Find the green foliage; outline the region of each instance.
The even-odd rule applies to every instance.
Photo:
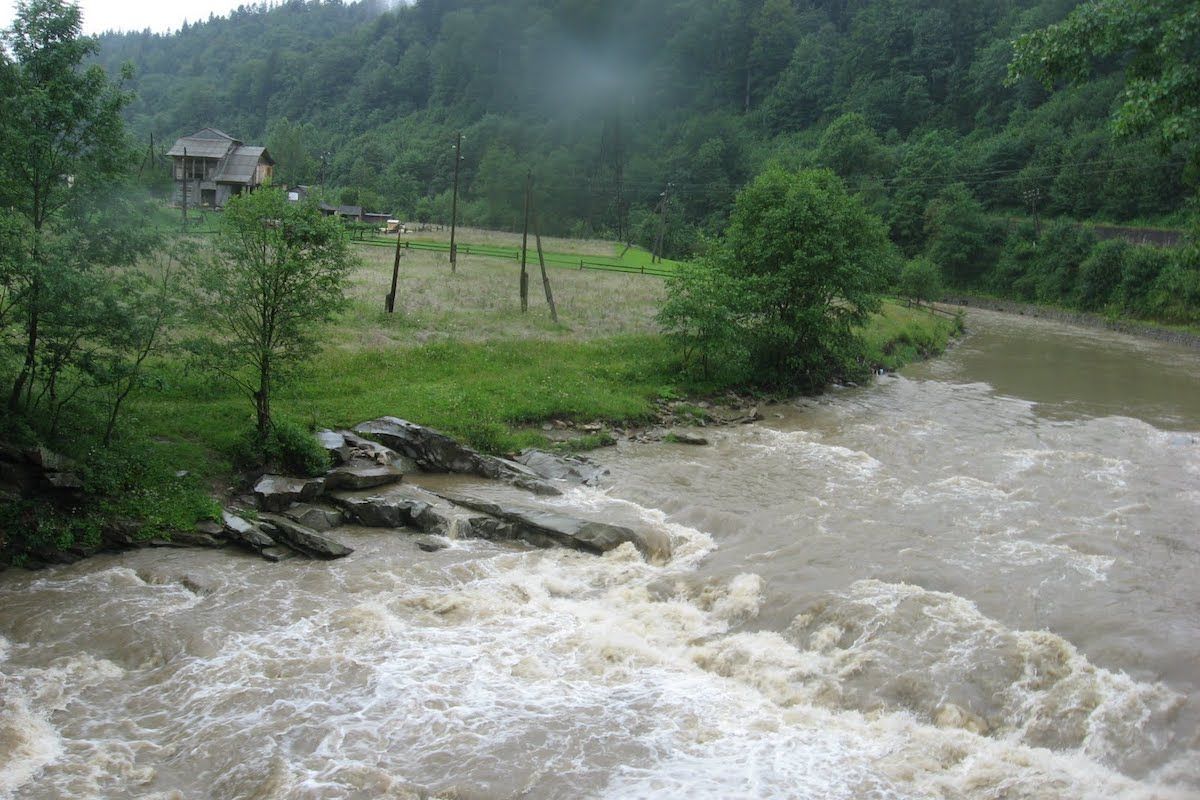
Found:
[[[990,219],[986,216],[981,205],[963,184],[953,184],[941,192],[927,207],[925,213],[926,252],[929,258],[940,266],[949,280],[959,286],[975,283],[994,261],[999,235]]]
[[[941,270],[937,265],[927,258],[917,258],[906,261],[901,271],[897,287],[897,291],[902,297],[919,302],[930,302],[940,298],[943,291]]]
[[[1117,290],[1121,286],[1123,265],[1129,256],[1130,246],[1118,239],[1099,243],[1089,254],[1080,267],[1078,285],[1078,304],[1081,309],[1089,311],[1096,311],[1104,308],[1112,301]]]
[[[1080,5],[1063,22],[1024,35],[1016,42],[1009,80],[1031,77],[1051,88],[1058,78],[1079,85],[1093,75],[1097,61],[1119,59],[1125,63],[1126,83],[1113,125],[1118,134],[1125,136],[1149,132],[1167,148],[1182,144],[1190,157],[1194,168],[1200,168],[1200,6],[1190,0],[1093,0]]]
[[[854,332],[877,307],[891,253],[881,221],[870,216],[833,173],[817,169],[794,174],[771,168],[739,194],[724,240],[713,247],[704,265],[683,271],[668,287],[669,297],[659,321],[687,355],[700,354],[702,365],[718,357],[727,369],[740,369],[748,382],[784,389],[817,389],[839,375],[846,375],[861,364],[861,349]]]
[[[274,383],[316,352],[318,324],[330,320],[343,302],[343,284],[353,261],[337,220],[322,215],[313,203],[290,204],[280,190],[266,189],[232,199],[223,213],[214,256],[193,262],[190,276],[196,293],[195,317],[208,336],[191,341],[190,348],[206,368],[239,386],[255,404],[257,432],[265,439],[271,426],[270,403]]]
[[[196,478],[178,474],[178,469],[155,444],[136,438],[118,446],[95,447],[84,452],[72,468],[83,484],[77,495],[25,499],[0,505],[0,562],[21,565],[31,559],[54,558],[56,553],[71,550],[86,552],[102,546],[104,529],[116,526],[127,528],[135,540],[168,539],[174,531],[191,530],[199,519],[215,519],[221,510]]]
[[[233,450],[233,464],[240,469],[251,469],[265,466],[268,470],[288,474],[314,477],[322,475],[331,467],[330,455],[320,444],[310,430],[286,420],[274,420],[272,425],[264,435],[256,429],[249,430],[238,440]]]

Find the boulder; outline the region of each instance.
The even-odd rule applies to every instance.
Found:
[[[261,528],[276,542],[315,558],[332,559],[345,557],[354,550],[333,539],[280,515],[272,514],[263,514]]]
[[[445,549],[449,546],[449,542],[445,537],[433,535],[423,535],[418,537],[414,540],[417,547],[424,552],[436,552]]]
[[[353,448],[346,440],[343,434],[331,430],[323,429],[314,434],[317,441],[330,455],[335,464],[343,464],[350,460]]]
[[[394,417],[383,417],[356,425],[355,432],[373,437],[413,460],[418,468],[427,472],[470,474],[491,479],[498,479],[540,494],[560,494],[559,490],[546,483],[532,470],[522,464],[482,454],[435,430]]]
[[[226,538],[249,549],[260,552],[265,548],[272,547],[275,543],[272,538],[259,529],[257,525],[248,521],[241,517],[227,511],[223,512],[224,534]]]
[[[364,526],[388,528],[412,527],[428,532],[447,534],[456,530],[456,520],[465,515],[436,494],[415,486],[399,485],[391,489],[387,494],[365,497],[334,495],[334,499],[350,519]]]
[[[387,465],[362,466],[344,466],[333,469],[325,476],[325,487],[329,490],[341,489],[353,491],[377,487],[398,482],[402,479],[404,473],[395,466]]]
[[[300,524],[317,531],[324,531],[342,525],[344,517],[341,511],[324,507],[305,504],[299,504],[281,512],[287,517]]]
[[[214,535],[196,530],[190,531],[175,531],[168,537],[164,539],[153,539],[148,544],[153,547],[190,547],[219,548],[225,546],[225,542]]]
[[[253,493],[260,508],[267,511],[281,511],[295,503],[309,500],[321,494],[324,488],[324,478],[295,478],[268,474],[262,476],[253,487]]]
[[[587,485],[597,485],[602,477],[608,474],[608,470],[586,458],[574,455],[560,455],[537,449],[526,449],[514,460],[522,465],[530,469],[543,479],[567,481]]]
[[[420,470],[418,466],[413,460],[378,442],[360,436],[350,431],[337,431],[343,437],[350,449],[350,454],[345,463],[361,461],[366,464],[393,465],[406,474]]]
[[[263,559],[273,563],[277,563],[297,556],[296,551],[284,546],[276,546],[266,547],[260,553]]]
[[[631,542],[649,559],[663,561],[671,556],[671,545],[666,535],[656,531],[637,532],[626,527],[572,517],[555,512],[493,503],[459,495],[445,495],[446,499],[458,505],[484,513],[509,525],[513,536],[538,546],[564,546],[598,554],[610,551],[626,542]]]
[[[665,439],[672,442],[682,444],[703,446],[709,444],[708,438],[692,433],[684,431],[671,431],[666,435]]]

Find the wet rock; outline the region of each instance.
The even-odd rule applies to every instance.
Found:
[[[188,547],[219,548],[225,546],[225,542],[215,535],[194,530],[192,531],[175,531],[168,537],[164,539],[155,539],[150,542],[150,546],[161,547]]]
[[[292,504],[309,500],[321,494],[324,488],[324,478],[295,478],[268,474],[261,477],[253,488],[253,493],[260,508],[267,511],[282,511]]]
[[[292,507],[283,512],[285,516],[300,524],[317,531],[325,531],[343,524],[343,513],[339,510],[305,504],[301,504]]]
[[[436,552],[445,549],[449,546],[449,542],[445,537],[430,535],[424,535],[418,537],[414,540],[418,548],[425,552]]]
[[[399,482],[402,478],[404,473],[394,466],[388,465],[376,465],[372,466],[345,466],[333,469],[325,476],[325,485],[328,490],[342,489],[351,491],[367,489]]]
[[[388,494],[366,497],[339,495],[332,496],[349,518],[361,525],[372,527],[391,528],[412,527],[423,531],[449,535],[462,527],[462,523],[455,522],[466,515],[438,495],[415,486],[395,486]]]
[[[701,446],[710,444],[708,439],[696,434],[684,431],[672,431],[665,436],[666,440],[681,444]]]
[[[139,520],[128,518],[117,518],[109,521],[104,525],[101,531],[101,541],[105,546],[121,548],[138,546],[139,538],[143,525]]]
[[[355,432],[373,437],[411,459],[422,471],[471,474],[492,479],[498,479],[539,494],[553,495],[561,493],[556,488],[546,483],[534,472],[522,464],[482,454],[435,430],[394,417],[383,417],[356,425]]]
[[[525,449],[515,460],[535,473],[541,478],[551,480],[560,480],[588,485],[597,485],[602,477],[608,474],[608,470],[584,457],[573,455],[560,455],[536,449]]]
[[[666,535],[656,531],[637,531],[621,526],[576,518],[550,511],[498,504],[460,495],[444,495],[446,499],[458,505],[478,511],[509,524],[513,536],[538,546],[564,546],[598,554],[607,552],[627,542],[633,543],[648,559],[664,560],[670,557],[671,545]]]
[[[276,545],[262,549],[259,554],[266,560],[273,563],[276,563],[296,557],[297,553],[293,550],[287,547]]]
[[[255,524],[239,516],[228,512],[223,512],[223,528],[226,538],[249,549],[259,552],[265,548],[274,546],[274,540],[266,534]]]
[[[333,539],[280,515],[264,513],[261,524],[262,530],[276,542],[315,558],[332,559],[344,557],[352,553],[352,549]]]
[[[412,459],[378,442],[360,436],[351,431],[337,431],[345,440],[350,449],[350,456],[345,463],[352,463],[362,465],[371,464],[396,466],[402,473],[409,473],[418,471],[419,467]]]
[[[223,535],[224,530],[224,526],[214,520],[202,520],[196,523],[195,528],[196,532],[210,536],[219,537]]]
[[[346,440],[345,436],[338,432],[324,429],[317,431],[314,435],[321,447],[327,451],[335,463],[343,464],[350,460],[353,448]]]

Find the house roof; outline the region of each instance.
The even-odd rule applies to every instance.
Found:
[[[209,158],[220,158],[225,156],[232,147],[241,145],[241,141],[218,129],[207,127],[195,133],[177,140],[167,154],[169,156],[183,156],[186,147],[188,157]]]
[[[342,205],[337,207],[337,214],[344,216],[352,216],[357,217],[362,215],[364,207],[356,205]]]
[[[178,139],[167,153],[168,156],[185,156],[185,151],[188,158],[222,158],[234,145],[233,141],[227,139],[201,138],[190,136]]]
[[[253,181],[255,171],[261,158],[265,158],[268,164],[274,164],[264,146],[236,146],[225,160],[221,170],[215,177],[215,181],[230,183],[249,183]]]

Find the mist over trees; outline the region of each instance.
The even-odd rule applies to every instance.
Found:
[[[410,6],[293,1],[271,9],[244,8],[165,36],[146,32],[101,36],[100,61],[111,73],[132,62],[136,96],[126,112],[134,133],[163,141],[210,124],[268,146],[278,159],[280,179],[354,191],[358,203],[408,215],[448,216],[454,130],[464,131],[463,213],[468,223],[512,228],[520,215],[518,177],[529,167],[545,195],[543,229],[552,233],[613,234],[627,222],[634,232],[649,230],[661,193],[671,184],[669,251],[684,256],[703,232],[723,230],[737,190],[773,162],[790,169],[824,166],[833,170],[887,223],[892,238],[911,256],[925,249],[927,206],[954,185],[990,214],[1028,215],[1035,190],[1039,213],[1114,221],[1175,219],[1188,192],[1184,181],[1185,143],[1111,136],[1110,117],[1121,101],[1128,55],[1118,51],[1094,67],[1088,82],[1053,94],[1036,75],[1006,83],[1014,39],[1063,19],[1077,4],[1063,0],[611,0],[419,0]]]

